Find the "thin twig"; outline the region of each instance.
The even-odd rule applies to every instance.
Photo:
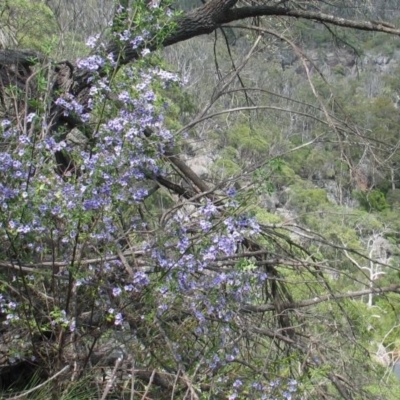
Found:
[[[156,370],[154,369],[151,375],[148,385],[146,386],[146,390],[144,394],[143,395],[141,400],[145,400],[146,397],[154,379],[156,372]]]
[[[101,400],[105,400],[114,383],[116,378],[116,374],[119,367],[122,362],[123,359],[122,358],[118,358],[115,364],[115,366],[112,372],[109,382],[108,382],[101,398]]]

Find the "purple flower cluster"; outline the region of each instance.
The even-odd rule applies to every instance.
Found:
[[[109,320],[113,322],[115,326],[117,326],[122,325],[123,321],[123,317],[121,313],[112,308],[111,307],[108,311],[108,316]]]
[[[266,400],[293,400],[299,396],[293,397],[297,394],[299,394],[298,382],[294,379],[278,379],[268,382],[257,381],[252,383],[250,387],[246,389],[259,399]],[[233,400],[242,398],[241,393],[245,387],[243,380],[237,378],[232,384],[232,390],[230,395],[228,398]]]
[[[90,93],[93,111],[97,113],[98,101],[104,99],[102,94],[111,90],[119,92],[118,97],[122,105],[115,111],[106,112],[95,134],[96,145],[91,150],[74,149],[63,140],[59,140],[41,125],[41,117],[31,112],[25,120],[31,123],[41,132],[41,137],[34,140],[6,119],[2,120],[0,137],[9,143],[8,148],[3,146],[0,152],[0,235],[5,240],[17,236],[33,249],[33,255],[49,251],[42,245],[58,241],[63,244],[62,257],[67,261],[73,252],[75,238],[83,232],[92,247],[97,248],[99,241],[115,242],[118,229],[117,211],[124,212],[142,201],[148,194],[147,178],[160,174],[163,154],[161,150],[173,144],[173,137],[164,125],[155,103],[157,99],[153,86],[161,81],[162,74],[160,69],[141,70],[133,66],[122,71],[121,81],[112,90],[107,80],[102,79],[92,86]],[[72,181],[56,175],[51,154],[62,151],[71,152],[83,173],[82,179]],[[71,113],[84,120],[88,120],[82,107],[71,95],[63,95],[54,102],[67,113]],[[108,62],[97,55],[78,62],[80,68],[95,71]],[[135,289],[149,284],[147,275],[137,273],[132,284]],[[144,141],[144,130],[147,126],[153,129],[152,137]]]
[[[3,323],[4,325],[8,325],[12,324],[17,321],[19,321],[20,318],[18,314],[18,303],[15,302],[10,300],[6,300],[6,299],[3,294],[0,294],[0,313],[6,315],[6,319]]]
[[[93,55],[82,59],[77,62],[77,66],[81,69],[93,72],[99,70],[105,64],[105,60],[101,57],[97,55]]]
[[[75,100],[73,96],[70,94],[66,94],[62,96],[64,97],[58,97],[60,98],[56,99],[55,104],[61,107],[65,110],[63,115],[68,115],[69,111],[75,112],[77,115],[82,116],[83,112],[83,106]]]
[[[58,325],[65,328],[69,329],[72,333],[76,328],[76,324],[74,319],[67,316],[66,310],[63,310],[59,311],[57,310],[50,313],[51,321],[50,320],[50,325],[54,327]]]

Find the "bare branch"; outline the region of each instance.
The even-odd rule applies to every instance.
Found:
[[[329,301],[333,301],[347,298],[351,298],[360,297],[367,294],[371,293],[380,294],[390,292],[400,293],[400,285],[391,285],[386,287],[378,288],[370,288],[358,291],[336,294],[331,293],[327,295],[319,296],[312,299],[305,300],[297,302],[289,303],[282,304],[280,310],[285,309],[287,310],[292,309],[297,309],[312,306],[324,302]],[[273,304],[257,305],[245,305],[240,309],[245,312],[263,312],[276,310],[276,306]]]

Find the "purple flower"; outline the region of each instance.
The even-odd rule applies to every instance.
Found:
[[[213,281],[213,283],[216,287],[220,285],[225,282],[226,282],[227,278],[226,274],[224,273],[219,273],[221,274],[217,274]]]
[[[134,289],[134,286],[131,284],[127,284],[129,285],[125,285],[124,288],[125,291],[130,292]]]
[[[9,302],[8,304],[8,308],[12,310],[15,310],[17,307],[17,303],[13,302]]]
[[[118,313],[115,315],[114,324],[115,325],[117,326],[122,325],[123,321],[123,317],[121,313]]]
[[[143,37],[142,36],[138,36],[132,40],[131,41],[130,43],[133,49],[135,49],[139,47],[144,41]]]
[[[116,63],[114,55],[113,53],[109,53],[107,56],[107,59],[112,67],[114,67],[117,65],[117,61]]]
[[[52,152],[60,151],[66,147],[66,145],[65,141],[61,141],[57,143],[54,138],[46,138],[45,141],[46,149]]]
[[[218,212],[218,210],[214,204],[209,200],[208,200],[206,205],[201,208],[201,212],[207,217],[211,217],[212,216]]]
[[[136,190],[135,190],[133,195],[133,199],[137,202],[139,202],[146,198],[146,197],[148,194],[148,190],[144,188],[140,188]]]
[[[259,391],[261,391],[265,390],[264,386],[259,382],[254,382],[252,385],[253,388]]]
[[[235,380],[235,381],[232,386],[237,389],[238,388],[240,388],[243,384],[244,383],[240,380],[239,379]]]
[[[146,48],[142,50],[141,53],[142,57],[144,57],[149,54],[150,54],[151,50],[150,52],[150,49]]]
[[[233,238],[226,236],[221,236],[217,238],[214,241],[218,246],[219,249],[229,256],[235,254],[236,250],[237,247],[236,242]]]
[[[53,207],[51,211],[51,214],[56,215],[62,214],[61,213],[61,208],[58,204],[57,206]]]
[[[129,91],[124,90],[118,95],[118,99],[124,103],[125,104],[129,104],[131,101],[132,100],[128,92]]]
[[[272,388],[276,388],[280,386],[281,382],[281,380],[279,379],[278,379],[271,381],[269,384],[270,387]]]
[[[133,282],[134,286],[139,287],[147,286],[150,282],[150,281],[147,275],[142,271],[139,271],[134,274]]]
[[[180,253],[183,254],[188,248],[190,244],[189,239],[185,236],[182,236],[178,242],[177,247],[178,248]]]
[[[96,47],[96,44],[100,36],[100,34],[96,34],[98,35],[91,36],[87,39],[86,44],[88,47],[92,49]]]
[[[117,36],[118,34],[119,40],[124,41],[128,41],[130,39],[131,35],[130,31],[128,30],[123,31],[125,32],[120,33],[116,33]]]
[[[153,102],[156,98],[156,96],[154,92],[152,91],[147,91],[144,96],[146,101],[151,102]]]
[[[28,225],[20,225],[17,230],[17,232],[24,233],[26,234],[27,233],[31,231],[31,227]]]
[[[93,55],[83,59],[79,60],[77,63],[78,67],[85,70],[92,71],[96,71],[104,65],[104,59],[97,55]]]
[[[11,125],[11,121],[7,119],[3,119],[0,124],[1,127],[4,128],[5,128]]]
[[[298,383],[295,379],[290,379],[292,380],[289,380],[288,384],[288,388],[287,388],[289,392],[295,392],[297,391],[297,387]]]
[[[36,113],[29,113],[26,118],[26,120],[28,123],[32,122],[32,121],[36,115]]]
[[[235,197],[236,197],[237,193],[237,190],[234,188],[229,188],[226,193],[227,193],[228,196],[232,198]]]
[[[204,323],[206,321],[204,315],[200,311],[196,310],[195,311],[195,316],[198,320],[200,323]]]
[[[93,199],[88,199],[84,200],[83,205],[84,209],[87,211],[91,210],[95,210],[99,209],[101,205],[101,201],[97,198],[91,198]]]
[[[202,220],[199,223],[201,228],[202,228],[203,231],[207,232],[211,229],[212,225],[212,223],[208,221]]]

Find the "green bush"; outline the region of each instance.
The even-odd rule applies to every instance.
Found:
[[[235,126],[229,131],[228,136],[230,145],[238,150],[242,156],[246,157],[251,157],[252,155],[256,155],[267,154],[269,149],[269,144],[267,140],[267,133],[260,129],[253,129],[248,125],[240,124]]]
[[[387,194],[386,200],[389,205],[392,209],[400,209],[400,189],[389,189],[388,193]]]
[[[57,32],[56,22],[52,12],[45,2],[40,0],[22,0],[4,1],[0,1],[0,24],[9,28],[13,33],[17,41],[18,46],[24,48],[29,48],[47,52],[49,46],[53,41]]]
[[[361,207],[370,212],[380,212],[390,208],[390,206],[387,201],[384,194],[379,189],[374,189],[368,192],[356,191],[353,194],[355,198],[359,201]]]

